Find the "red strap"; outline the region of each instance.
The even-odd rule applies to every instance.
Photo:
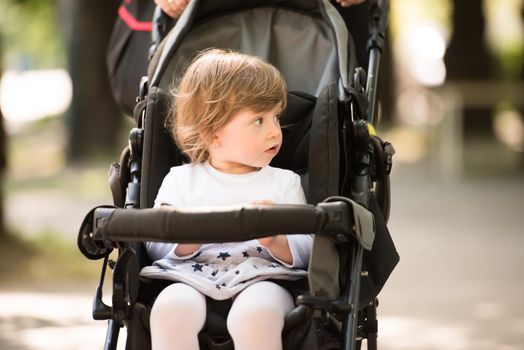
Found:
[[[151,32],[152,30],[152,22],[148,22],[138,21],[127,9],[127,8],[122,5],[119,9],[118,12],[119,16],[130,29],[137,31],[146,31]]]

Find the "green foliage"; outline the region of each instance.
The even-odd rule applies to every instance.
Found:
[[[524,22],[521,14],[524,4],[521,0],[484,0],[484,6],[487,24],[487,40],[492,53],[496,60],[498,77],[510,80],[519,79],[519,75],[523,68],[524,52],[524,28],[523,26]]]
[[[29,68],[49,68],[65,65],[64,51],[58,29],[56,11],[56,1],[50,0],[0,0],[0,43],[1,47],[0,52],[4,57],[4,68],[11,67],[22,69]]]
[[[519,79],[519,74],[523,68],[524,56],[524,50],[522,46],[514,45],[512,47],[507,47],[503,50],[494,53],[498,60],[498,65],[499,75],[504,79],[512,80],[513,79]]]

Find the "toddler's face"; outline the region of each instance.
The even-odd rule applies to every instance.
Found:
[[[271,110],[266,112],[258,113],[248,109],[244,109],[236,114],[220,129],[215,134],[214,142],[209,149],[211,165],[221,172],[241,174],[251,172],[267,165],[279,151],[282,141],[282,134],[279,119],[282,110],[280,104]]]

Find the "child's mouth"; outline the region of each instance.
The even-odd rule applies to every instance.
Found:
[[[265,151],[266,153],[275,154],[277,153],[279,148],[278,145],[275,145]]]

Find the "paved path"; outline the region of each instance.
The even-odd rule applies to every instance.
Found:
[[[452,182],[441,182],[422,177],[412,181],[398,174],[394,180],[393,199],[390,227],[401,255],[401,261],[380,296],[379,319],[379,344],[381,350],[517,350],[524,349],[524,256],[522,252],[524,245],[524,178],[501,178]],[[47,349],[82,350],[101,349],[105,334],[105,323],[92,321],[90,314],[93,287],[79,294],[0,292],[0,350],[42,350]]]
[[[404,349],[511,350],[524,349],[524,253],[524,177],[461,181],[457,183],[433,183],[420,179],[414,182],[397,179],[394,190],[394,202],[390,223],[390,227],[401,255],[401,262],[381,294],[382,336],[387,349]]]
[[[105,327],[104,322],[95,322],[90,318],[91,296],[86,294],[56,293],[2,292],[0,296],[0,349],[7,350],[27,350],[31,349],[46,350],[99,350],[103,348],[105,333]]]

